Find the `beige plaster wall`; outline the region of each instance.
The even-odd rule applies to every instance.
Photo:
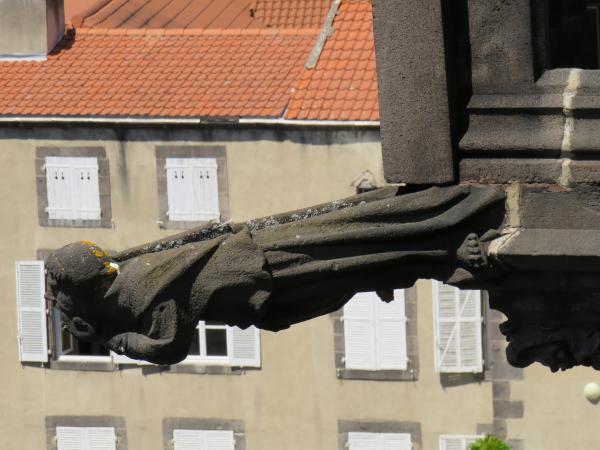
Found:
[[[278,450],[337,449],[337,420],[406,421],[422,423],[423,449],[436,449],[439,433],[475,434],[477,423],[492,423],[491,383],[475,383],[444,389],[433,367],[433,336],[430,282],[418,283],[418,312],[420,373],[418,382],[386,382],[337,379],[334,363],[333,326],[331,317],[322,317],[278,334],[262,332],[262,369],[238,375],[144,374],[137,368],[108,373],[54,370],[21,365],[18,359],[15,299],[14,260],[35,259],[36,249],[57,247],[84,237],[110,249],[120,249],[169,234],[157,226],[158,215],[154,149],[157,144],[200,144],[205,141],[193,138],[195,133],[183,132],[156,139],[154,133],[135,132],[123,139],[96,139],[105,135],[100,131],[79,132],[11,133],[0,140],[0,183],[6,207],[0,209],[0,256],[1,318],[0,359],[3,365],[0,386],[0,449],[45,449],[44,417],[52,415],[110,415],[126,417],[129,449],[162,450],[162,418],[183,417],[238,419],[245,423],[247,449]],[[368,140],[356,144],[357,136],[336,135],[332,142],[317,145],[299,140],[270,139],[268,134],[250,143],[230,133],[226,140],[209,141],[227,146],[231,216],[234,221],[293,209],[353,194],[351,182],[366,169],[382,179],[381,154],[378,141]],[[105,146],[110,163],[114,227],[110,229],[45,228],[38,226],[34,165],[35,147],[53,145],[99,145]]]
[[[598,448],[597,428],[600,421],[600,405],[593,404],[586,400],[583,394],[583,387],[590,382],[600,383],[600,373],[590,368],[578,368],[565,372],[552,374],[548,369],[540,365],[535,365],[525,370],[523,381],[513,383],[512,389],[513,397],[525,400],[525,415],[523,419],[509,420],[508,427],[514,437],[526,440],[526,450],[592,449]]]

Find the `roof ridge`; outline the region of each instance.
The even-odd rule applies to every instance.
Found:
[[[283,28],[279,29],[271,28],[264,29],[258,28],[185,28],[174,28],[170,29],[160,28],[134,28],[130,29],[124,28],[92,28],[82,27],[80,28],[74,28],[76,34],[83,35],[100,35],[104,36],[108,35],[112,36],[143,35],[161,36],[194,35],[196,36],[203,35],[209,36],[220,35],[307,35],[314,36],[320,33],[320,29],[316,28]]]

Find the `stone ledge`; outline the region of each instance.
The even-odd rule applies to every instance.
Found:
[[[465,158],[460,163],[460,179],[464,182],[491,183],[509,183],[513,182],[536,183],[557,183],[560,178],[562,171],[562,161],[557,159],[530,159],[508,158]]]

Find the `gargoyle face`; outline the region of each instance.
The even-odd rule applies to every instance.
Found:
[[[582,324],[569,324],[569,323],[548,325],[532,323],[528,324],[522,324],[517,326],[509,321],[501,325],[501,332],[507,336],[509,343],[507,350],[507,358],[510,364],[517,367],[526,367],[534,362],[538,362],[548,367],[554,372],[571,368],[578,365],[591,366],[596,370],[600,370],[600,331]]]

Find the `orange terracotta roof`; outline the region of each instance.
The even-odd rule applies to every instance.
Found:
[[[43,62],[0,62],[0,116],[38,116],[183,117],[281,117],[289,101],[292,88],[316,39],[317,30],[169,30],[83,29],[63,41],[60,47]]]
[[[255,4],[254,8],[257,19],[261,20],[266,26],[276,28],[319,28],[322,26],[326,16],[334,0],[254,0]]]
[[[378,88],[376,71],[371,2],[362,0],[345,0],[341,5],[333,25],[335,32],[326,42],[315,69],[304,69],[295,88],[295,92],[285,115],[286,119],[314,120],[371,121],[379,120]]]
[[[284,0],[296,4],[297,11],[303,9],[307,18],[294,22],[311,24],[307,29],[290,28],[277,29],[248,26],[199,29],[191,28],[134,28],[132,17],[118,25],[114,14],[106,15],[115,28],[82,28],[71,32],[45,62],[18,62],[0,61],[0,116],[46,116],[172,118],[283,118],[291,120],[374,121],[379,120],[371,3],[364,0],[343,0],[333,24],[335,32],[327,39],[314,69],[306,69],[304,65],[316,42],[319,29],[312,26],[318,19],[310,14],[322,5],[320,22],[324,22],[331,0]],[[98,19],[100,10],[123,0],[83,0],[76,7]],[[282,0],[252,0],[262,2],[263,16],[256,10],[256,21],[265,20],[264,12]],[[136,5],[150,8],[158,0],[128,0],[129,7]],[[181,0],[159,0],[164,3],[184,5]],[[246,0],[219,0],[229,4]],[[271,17],[288,17],[281,11]],[[198,4],[211,0],[193,0]],[[282,25],[295,23],[282,21]]]
[[[79,23],[83,18],[93,14],[107,4],[111,0],[64,0],[64,11],[65,19],[67,23],[71,22],[73,18],[78,18]]]
[[[331,5],[334,0],[66,0],[65,7],[66,20],[77,27],[96,28],[217,28],[320,28]]]
[[[201,29],[224,28],[266,28],[263,24],[252,15],[251,11],[254,0],[110,0],[94,13],[82,17],[82,26],[98,28],[158,28],[175,29],[188,28]]]

